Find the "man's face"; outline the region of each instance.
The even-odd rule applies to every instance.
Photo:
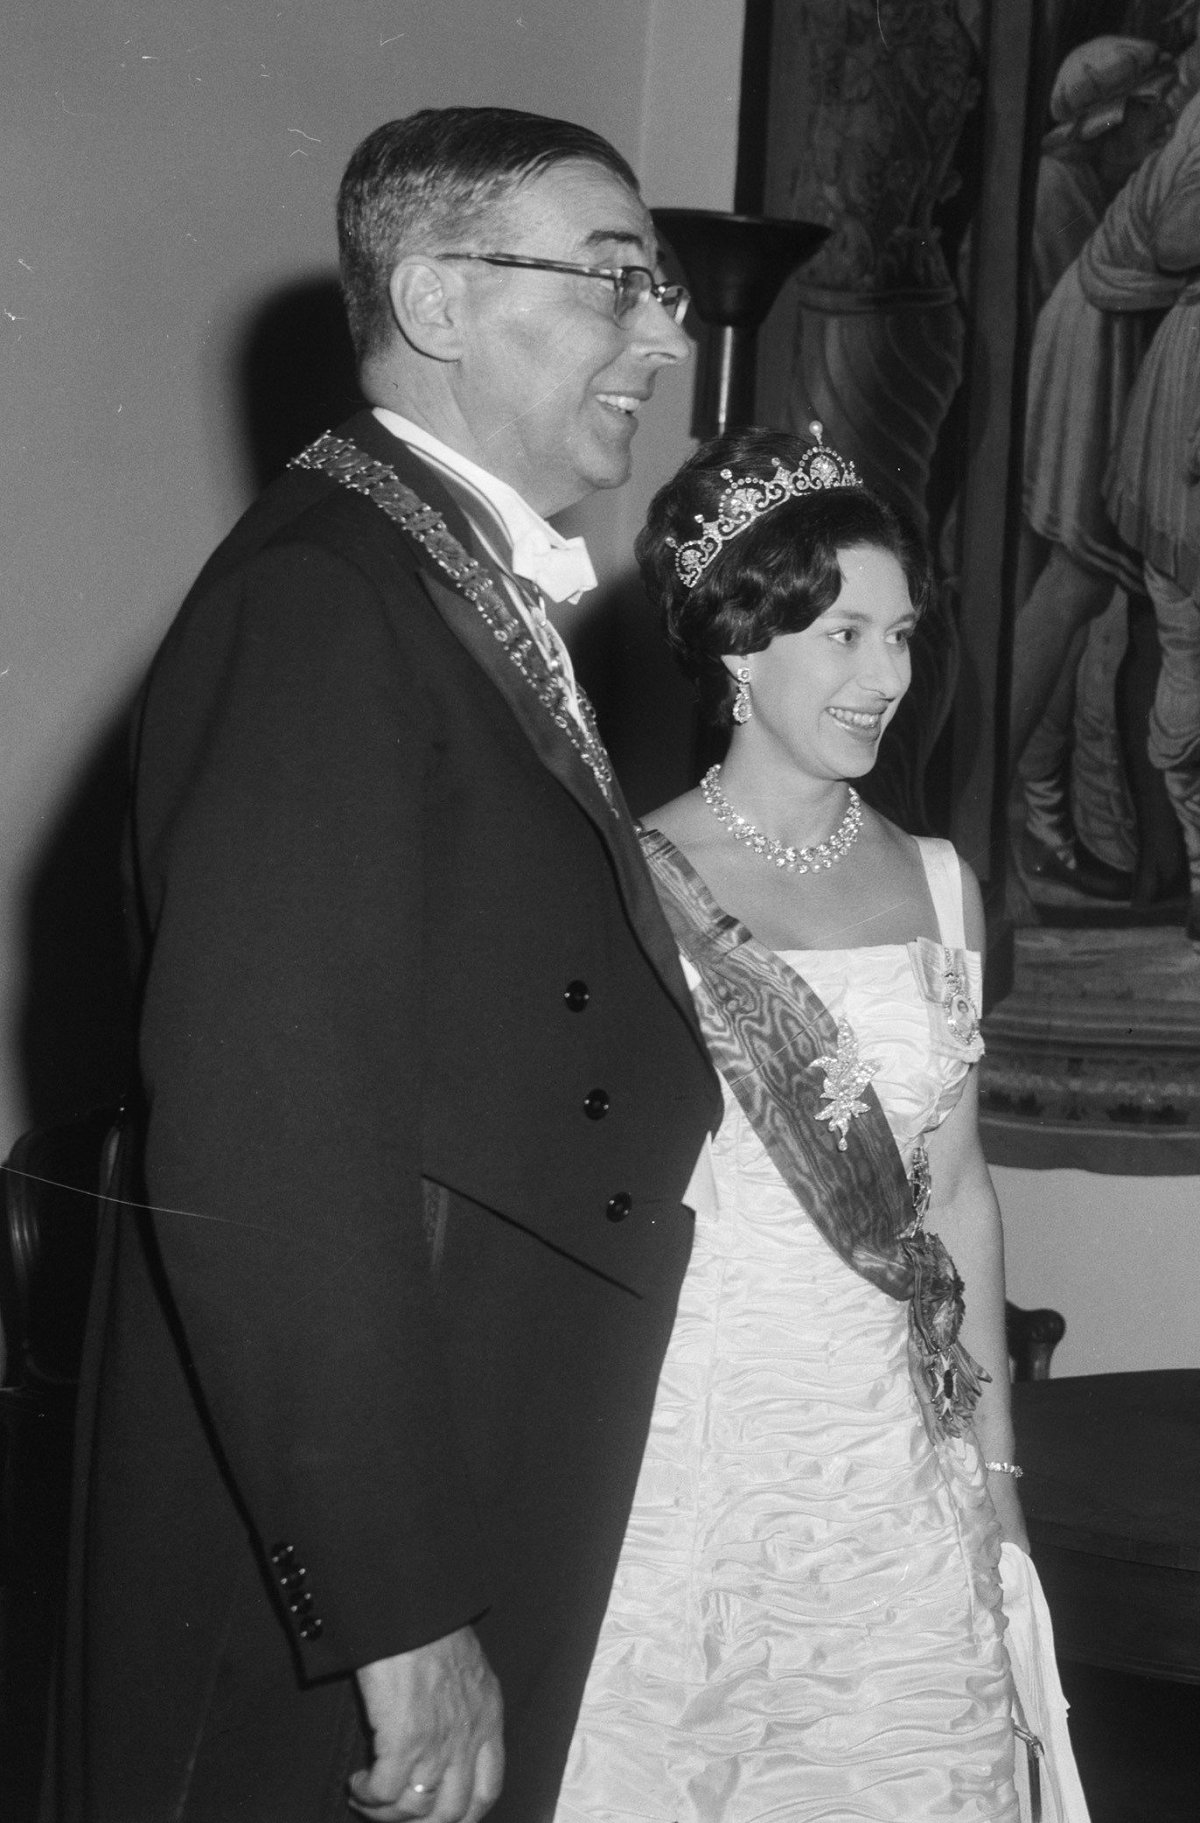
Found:
[[[463,352],[452,373],[464,453],[514,487],[541,514],[555,513],[596,489],[618,486],[628,478],[638,409],[650,396],[659,367],[688,357],[689,341],[658,302],[649,298],[620,325],[613,318],[613,286],[594,277],[462,263],[456,266],[465,287]],[[526,255],[593,266],[642,265],[656,271],[657,250],[650,217],[640,199],[604,168],[581,160],[559,164],[525,184],[497,210],[494,226],[484,226],[459,250]]]

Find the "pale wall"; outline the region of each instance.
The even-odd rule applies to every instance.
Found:
[[[1036,1171],[997,1167],[992,1173],[1004,1216],[1008,1291],[1018,1305],[1057,1308],[1067,1319],[1067,1333],[1052,1362],[1053,1375],[1200,1366],[1200,1181],[1194,1178],[1116,1177],[1077,1171]]]
[[[6,227],[0,293],[5,388],[0,453],[0,1149],[27,1120],[17,1036],[25,992],[26,886],[86,758],[133,684],[198,565],[244,504],[251,487],[236,376],[237,348],[256,309],[280,288],[332,269],[334,188],[352,145],[379,121],[427,104],[494,103],[559,113],[600,129],[641,169],[650,200],[726,208],[732,203],[743,0],[316,0],[74,0],[8,0],[0,91],[0,170]],[[585,516],[603,573],[610,576],[628,548],[650,490],[685,454],[690,378],[672,373],[639,436],[636,483],[625,494],[590,505]]]

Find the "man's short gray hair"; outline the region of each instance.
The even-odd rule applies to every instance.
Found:
[[[360,362],[385,347],[392,327],[387,285],[398,258],[408,249],[433,251],[468,236],[484,216],[525,181],[564,161],[581,160],[602,166],[638,195],[637,178],[623,157],[601,135],[569,122],[507,108],[426,109],[379,127],[360,144],[349,161],[338,195],[338,232],[342,285],[350,330]]]

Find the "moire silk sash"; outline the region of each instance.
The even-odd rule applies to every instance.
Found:
[[[697,873],[661,831],[644,831],[641,841],[672,935],[701,977],[693,996],[709,1051],[776,1167],[822,1235],[849,1267],[892,1297],[909,1301],[913,1349],[936,1422],[948,1433],[959,1433],[977,1398],[982,1371],[956,1342],[962,1315],[962,1285],[943,1244],[921,1227],[928,1196],[927,1164],[920,1150],[911,1184],[885,1115],[870,1083],[856,1087],[855,1112],[839,1142],[820,1103],[822,1073],[843,1046],[834,1016],[799,973],[716,905]]]

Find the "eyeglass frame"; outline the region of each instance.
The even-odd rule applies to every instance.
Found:
[[[492,253],[458,252],[441,252],[432,257],[443,259],[468,261],[516,269],[540,270],[603,279],[613,285],[613,320],[621,327],[642,304],[652,299],[661,305],[677,326],[683,322],[692,297],[689,291],[682,283],[656,280],[651,269],[638,265],[611,267],[590,266],[529,256]],[[627,286],[630,274],[643,274],[649,283],[621,315],[618,310],[623,287]]]

